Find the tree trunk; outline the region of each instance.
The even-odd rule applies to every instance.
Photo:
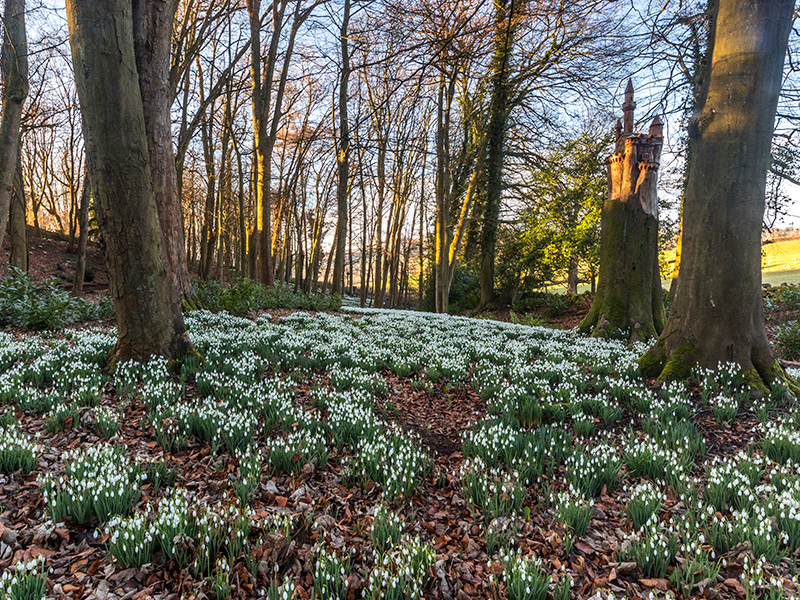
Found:
[[[19,160],[20,127],[23,105],[28,94],[28,53],[25,23],[25,0],[5,0],[5,9],[3,19],[3,43],[0,58],[0,68],[2,72],[2,112],[0,116],[0,247],[6,231],[10,209],[15,177]]]
[[[171,60],[171,37],[178,0],[132,0],[134,45],[150,160],[153,192],[155,197],[163,240],[163,247],[175,288],[182,303],[194,306],[194,292],[189,274],[185,245],[182,214],[173,144],[171,107],[173,97],[169,79]]]
[[[18,156],[17,167],[11,201],[9,226],[10,248],[11,253],[10,260],[12,266],[24,272],[28,272],[28,255],[26,209],[26,200],[21,160],[21,156]]]
[[[579,326],[582,331],[596,337],[623,338],[633,341],[643,341],[656,337],[663,329],[665,319],[658,261],[658,210],[657,201],[658,163],[663,142],[661,121],[655,117],[648,134],[633,134],[633,90],[630,80],[625,95],[625,127],[618,135],[615,152],[608,161],[609,194],[601,213],[601,237],[598,287],[591,309]]]
[[[713,52],[714,41],[712,33],[719,0],[708,0],[706,10],[707,25],[709,34],[707,40],[701,40],[699,33],[695,34],[693,53],[693,68],[688,79],[692,86],[691,110],[693,114],[698,114],[704,103],[708,89],[706,82],[710,76],[712,63],[711,56]],[[684,177],[682,195],[679,210],[679,230],[676,244],[675,261],[669,290],[670,298],[674,300],[678,274],[680,269],[683,230],[683,204],[685,197],[687,184],[690,177],[690,169],[691,159],[698,137],[690,135],[687,141],[684,162]],[[703,41],[707,44],[703,53],[702,45]]]
[[[681,265],[669,321],[655,346],[639,362],[644,373],[658,375],[663,380],[688,375],[693,364],[714,368],[720,361],[738,363],[749,385],[763,390],[785,376],[770,349],[765,330],[761,284],[761,231],[765,202],[766,175],[770,160],[770,149],[794,4],[793,0],[720,0],[710,34],[713,44],[711,71],[703,104],[698,105],[689,127],[689,135],[695,138],[685,196]]]
[[[680,266],[683,233],[683,225],[682,206],[681,211],[679,231],[676,243],[675,255],[675,259],[670,284],[670,296],[674,299],[675,288],[677,283],[677,279],[680,268]]]
[[[215,249],[217,244],[216,210],[216,196],[217,184],[216,179],[215,146],[213,138],[214,131],[213,127],[214,121],[213,117],[207,115],[201,128],[201,135],[206,173],[206,190],[205,207],[203,213],[201,240],[201,262],[199,272],[202,279],[210,279],[211,275]],[[214,107],[212,103],[211,112],[213,114]]]
[[[232,157],[230,145],[230,141],[233,134],[232,127],[232,96],[230,92],[226,95],[223,122],[223,128],[222,143],[219,172],[219,182],[217,194],[218,199],[217,204],[216,231],[217,243],[216,276],[220,283],[224,282],[225,257],[224,249],[230,247],[229,240],[224,239],[227,233],[225,220],[226,214],[226,205],[232,200]]]
[[[77,257],[73,286],[73,293],[76,297],[82,295],[83,284],[85,272],[86,254],[88,239],[88,220],[89,208],[91,197],[91,186],[88,168],[85,168],[83,188],[80,201],[78,225],[79,223],[79,233]]]
[[[184,326],[179,300],[165,255],[151,172],[147,132],[134,50],[132,6],[130,0],[68,0],[66,5],[76,84],[80,100],[87,155],[100,227],[103,231],[111,295],[114,302],[118,332],[118,341],[112,357],[112,364],[119,360],[133,359],[144,360],[155,354],[177,357],[192,349]]]
[[[272,157],[279,129],[279,124],[283,114],[282,103],[286,88],[291,60],[297,33],[302,24],[311,14],[315,5],[301,11],[301,3],[297,1],[292,17],[292,23],[283,56],[283,63],[276,83],[275,75],[282,33],[286,23],[284,19],[286,9],[289,4],[287,0],[276,1],[271,4],[272,22],[272,33],[266,60],[263,59],[261,48],[261,29],[260,0],[246,0],[250,23],[251,41],[251,75],[253,94],[252,100],[257,172],[256,183],[256,222],[251,234],[249,269],[252,278],[258,276],[261,282],[268,286],[274,283],[274,272],[272,251],[271,202]]]
[[[348,31],[351,0],[345,0],[340,35],[342,66],[342,71],[339,84],[339,144],[337,160],[338,166],[336,246],[334,264],[332,294],[343,294],[346,243],[347,241],[349,176],[350,158],[350,141],[348,115],[348,85],[350,74],[350,65],[348,43]]]
[[[322,294],[326,294],[328,289],[328,284],[329,278],[331,274],[331,269],[334,255],[338,242],[338,231],[335,231],[334,234],[333,246],[328,254],[327,263],[323,280],[322,285]]]
[[[422,309],[424,290],[424,223],[425,213],[424,209],[425,197],[425,172],[427,161],[427,148],[423,155],[422,173],[420,181],[421,185],[420,198],[419,239],[419,281],[418,286],[419,290],[418,305],[418,310]]]
[[[382,131],[377,131],[377,141],[378,145],[377,150],[377,188],[378,199],[376,221],[375,254],[375,281],[373,294],[374,300],[374,306],[379,308],[383,306],[383,291],[381,287],[382,277],[383,246],[382,235],[383,213],[385,203],[386,183],[386,156],[387,150],[386,143],[386,138]]]
[[[245,177],[243,168],[241,152],[238,145],[236,136],[232,135],[233,148],[236,154],[239,184],[238,195],[238,222],[239,240],[238,257],[239,275],[244,277],[247,273],[246,267],[247,257],[247,232],[246,221],[245,198]]]
[[[449,260],[449,251],[450,240],[448,235],[450,210],[449,135],[450,107],[454,93],[455,75],[448,85],[442,72],[438,88],[436,146],[436,190],[435,265],[434,269],[435,277],[435,313],[447,313],[449,308],[449,291],[451,280],[451,272]]]
[[[505,142],[507,123],[510,110],[509,105],[510,86],[509,81],[509,64],[514,32],[514,0],[509,0],[509,5],[506,9],[505,2],[496,2],[497,10],[495,26],[497,33],[497,37],[493,63],[493,86],[488,127],[486,169],[486,194],[484,208],[484,220],[481,233],[481,269],[480,273],[481,295],[478,309],[485,307],[494,300],[494,267],[496,255],[497,233],[503,184],[502,174],[505,151]]]
[[[578,280],[578,265],[577,260],[574,256],[569,259],[567,278],[567,293],[573,295],[577,294]]]
[[[360,266],[360,275],[359,306],[362,308],[366,306],[367,294],[368,288],[366,278],[367,265],[369,260],[368,255],[367,212],[367,201],[364,178],[364,166],[362,162],[362,166],[359,170],[360,189],[362,201],[362,232]]]

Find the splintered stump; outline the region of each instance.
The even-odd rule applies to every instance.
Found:
[[[656,337],[663,329],[665,321],[658,257],[658,214],[657,191],[659,159],[663,142],[662,125],[658,116],[654,119],[647,134],[632,132],[634,103],[632,86],[630,80],[625,95],[624,113],[624,126],[617,124],[615,153],[607,160],[609,194],[602,211],[599,274],[598,286],[593,305],[579,327],[584,333],[603,338],[622,338],[637,342]]]

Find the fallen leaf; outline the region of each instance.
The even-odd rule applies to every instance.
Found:
[[[587,544],[581,541],[577,541],[575,544],[575,547],[584,553],[588,555],[594,554],[595,550]]]
[[[742,594],[746,593],[739,580],[735,578],[729,578],[724,581],[724,585],[729,588],[734,589],[737,593]]]
[[[668,588],[668,583],[666,579],[654,578],[640,578],[638,581],[644,586],[650,588],[654,587],[662,591],[666,591]]]

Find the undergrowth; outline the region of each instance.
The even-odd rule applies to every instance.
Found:
[[[40,282],[34,282],[28,274],[12,267],[10,276],[0,280],[0,327],[20,327],[37,330],[44,329],[57,329],[74,322],[107,319],[113,315],[113,306],[110,298],[103,298],[97,303],[74,297],[61,288],[57,279],[50,279]]]
[[[335,311],[341,308],[341,295],[310,295],[294,291],[291,285],[278,282],[270,288],[247,278],[238,278],[232,285],[225,286],[214,280],[206,281],[196,279],[193,283],[197,299],[203,308],[212,312],[226,311],[237,316],[244,316],[259,310],[282,309],[296,309],[320,311]]]

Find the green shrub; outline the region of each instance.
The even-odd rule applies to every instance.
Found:
[[[790,309],[800,309],[800,286],[794,285],[786,285],[778,288],[774,295],[776,300]]]
[[[551,318],[556,318],[561,316],[571,308],[572,304],[570,296],[559,294],[548,294],[546,302],[546,315]]]
[[[465,266],[455,268],[449,293],[449,314],[456,314],[473,309],[480,303],[480,282],[478,270]]]
[[[509,310],[509,322],[516,324],[520,324],[532,327],[545,327],[549,325],[549,323],[533,314],[527,314],[517,315],[513,310]]]
[[[94,320],[110,318],[113,314],[113,305],[109,298],[96,303],[73,297],[60,287],[58,280],[50,279],[37,283],[32,280],[29,275],[12,267],[10,276],[0,280],[0,326],[12,326],[30,329],[57,329],[74,322]]]
[[[337,310],[341,309],[341,297],[337,295],[330,296],[320,295],[307,295],[301,292],[294,292],[292,286],[280,282],[269,288],[247,278],[238,278],[232,285],[225,287],[217,281],[194,280],[194,286],[197,298],[202,307],[212,312],[226,311],[237,316],[244,316],[259,310],[282,309],[296,309],[322,311]]]
[[[796,321],[777,328],[776,335],[776,341],[781,357],[788,360],[796,358],[800,355],[800,322]]]

